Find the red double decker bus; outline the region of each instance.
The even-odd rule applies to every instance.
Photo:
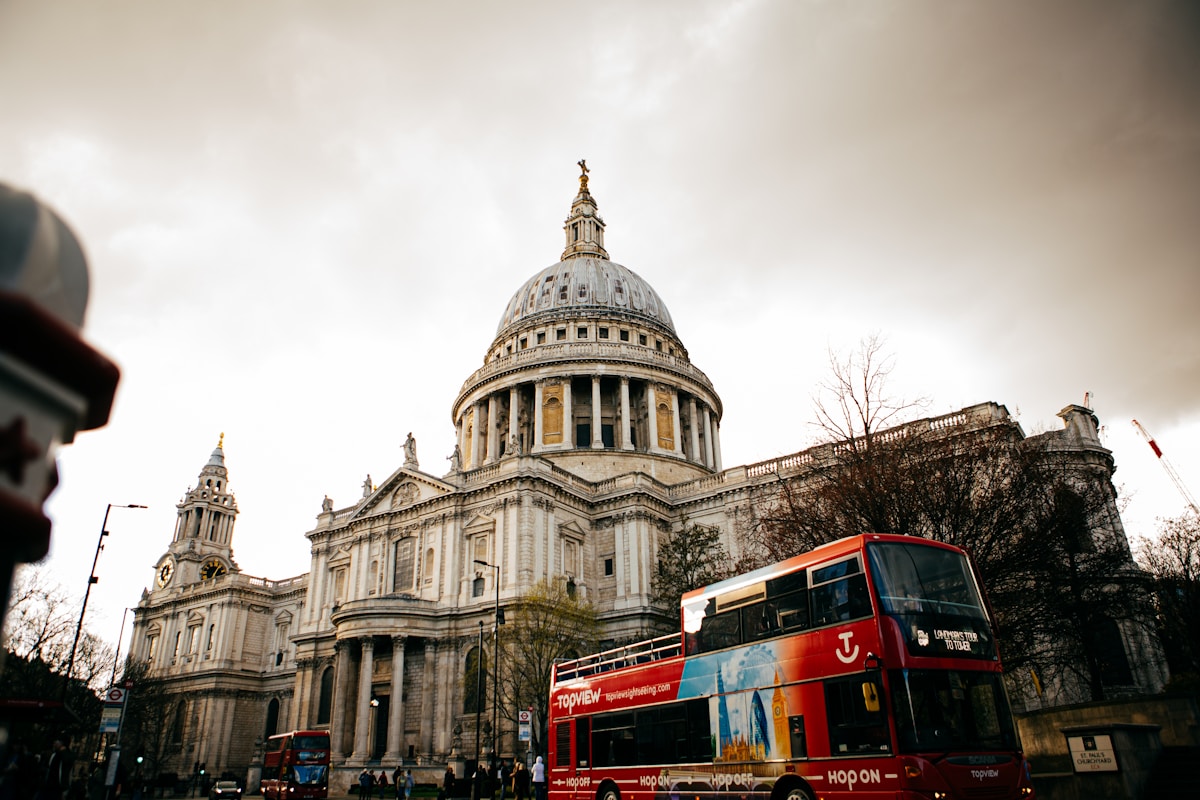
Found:
[[[933,541],[897,535],[869,534],[840,540],[794,558],[685,594],[680,602],[683,632],[555,665],[550,689],[549,800],[832,800],[848,797],[913,800],[1032,800],[1033,790],[1001,678],[1001,667],[987,609],[970,560],[961,549]]]
[[[323,800],[328,797],[328,778],[330,759],[330,737],[327,731],[293,731],[269,737],[265,751],[261,787],[263,796],[269,800]]]

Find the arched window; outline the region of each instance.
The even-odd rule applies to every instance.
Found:
[[[264,739],[273,735],[277,732],[279,712],[279,702],[277,698],[273,698],[268,704],[263,736]]]
[[[328,667],[323,673],[321,678],[316,725],[329,724],[331,717],[331,709],[333,692],[334,674],[334,667]]]
[[[1105,687],[1131,686],[1134,682],[1124,645],[1124,640],[1119,627],[1115,621],[1109,618],[1102,618],[1094,634],[1095,652],[1099,663],[1101,682]]]
[[[168,740],[171,744],[178,745],[182,744],[183,732],[184,727],[186,710],[185,704],[182,700],[176,707],[169,733]]]
[[[468,714],[483,710],[486,706],[488,671],[486,653],[481,653],[480,648],[474,646],[469,652],[465,661],[463,677],[464,699],[463,711]]]

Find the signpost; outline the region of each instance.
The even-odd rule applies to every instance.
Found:
[[[518,735],[519,741],[528,742],[532,741],[532,711],[524,710],[518,711]]]
[[[1096,735],[1068,736],[1068,742],[1069,748],[1076,773],[1103,772],[1117,772],[1119,769],[1111,737],[1107,735]]]
[[[120,754],[120,737],[129,691],[132,687],[132,681],[126,680],[121,686],[113,685],[105,692],[99,730],[103,734],[114,734],[113,743],[109,750],[108,766],[105,776],[105,787],[111,787],[116,784]]]

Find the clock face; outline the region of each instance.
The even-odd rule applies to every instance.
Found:
[[[157,578],[158,586],[162,587],[167,585],[170,581],[173,575],[174,569],[174,564],[172,560],[168,560],[159,567]]]
[[[220,560],[214,558],[209,560],[202,566],[200,574],[202,580],[210,580],[226,573],[226,569],[224,565]]]

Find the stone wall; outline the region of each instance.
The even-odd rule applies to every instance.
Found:
[[[1108,796],[1097,783],[1097,776],[1075,774],[1065,731],[1086,728],[1108,728],[1128,726],[1155,726],[1162,748],[1200,747],[1200,699],[1195,695],[1149,697],[1062,707],[1019,715],[1017,722],[1025,754],[1031,765],[1035,791],[1041,800],[1074,800],[1078,798]],[[1117,754],[1124,772],[1129,772],[1139,760],[1136,753]],[[1148,772],[1153,764],[1143,764]],[[1122,790],[1114,789],[1118,798]]]

